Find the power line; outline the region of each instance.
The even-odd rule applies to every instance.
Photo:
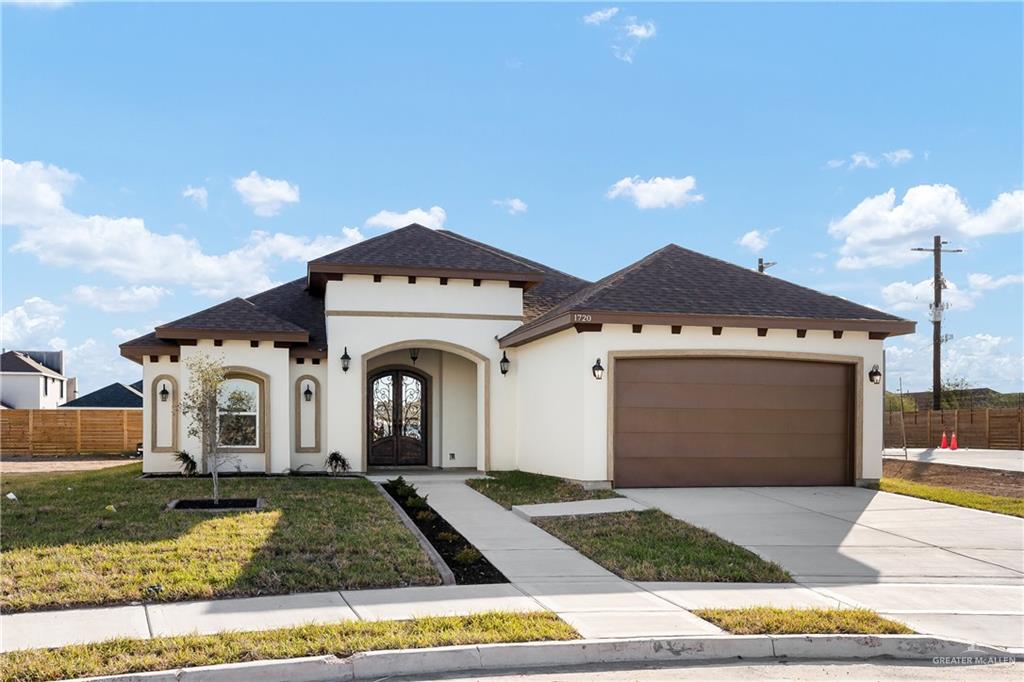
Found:
[[[953,337],[943,336],[941,328],[943,312],[949,305],[942,302],[942,291],[947,286],[941,270],[941,253],[962,253],[965,249],[945,249],[941,247],[949,242],[942,240],[940,235],[934,235],[932,248],[916,247],[910,250],[920,252],[932,252],[934,261],[934,273],[933,286],[934,296],[930,308],[933,327],[933,410],[941,410],[941,345]]]

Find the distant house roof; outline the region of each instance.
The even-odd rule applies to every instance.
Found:
[[[722,325],[756,327],[780,326],[838,330],[849,329],[875,332],[881,334],[913,332],[914,323],[889,314],[686,249],[674,244],[669,244],[621,270],[577,291],[531,322],[505,336],[501,341],[503,346],[513,346],[570,327],[584,319],[589,324],[612,323]]]
[[[129,385],[129,387],[141,394],[142,392],[144,383],[142,379]]]
[[[0,354],[0,371],[7,372],[40,374],[56,378],[64,378],[62,375],[25,354],[21,351],[11,350]]]
[[[143,397],[141,392],[127,385],[115,382],[109,385],[65,403],[60,407],[67,408],[141,408],[143,404]]]
[[[434,230],[415,223],[353,245],[311,261],[307,265],[309,287],[316,290],[322,288],[325,280],[345,273],[358,274],[426,276],[471,279],[491,279],[521,282],[525,288],[545,278],[542,270],[519,259],[446,231]]]

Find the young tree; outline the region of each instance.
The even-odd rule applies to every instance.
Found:
[[[202,354],[192,357],[183,364],[189,376],[189,390],[181,397],[180,408],[183,416],[190,420],[188,435],[200,438],[200,455],[204,468],[211,472],[214,504],[219,503],[219,488],[218,471],[220,463],[218,432],[218,417],[221,387],[225,379],[225,368],[219,359]]]

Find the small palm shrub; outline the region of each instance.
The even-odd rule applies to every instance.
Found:
[[[342,455],[339,451],[334,451],[328,454],[325,464],[332,476],[341,473],[346,473],[351,470],[351,466],[346,457]]]
[[[187,451],[181,450],[174,455],[175,460],[178,462],[182,475],[188,477],[195,475],[197,471],[198,466],[196,461]]]

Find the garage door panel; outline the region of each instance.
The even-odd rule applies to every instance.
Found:
[[[652,434],[628,433],[619,435],[617,442],[621,446],[622,458],[653,457],[676,458],[701,458],[712,457],[742,459],[751,458],[778,457],[780,452],[791,458],[810,458],[823,457],[843,459],[846,455],[847,445],[830,434],[812,434],[794,438],[787,434],[724,434],[670,433]]]
[[[813,411],[777,410],[680,409],[658,408],[617,408],[616,431],[622,433],[671,433],[675,432],[698,433],[775,433],[796,435],[801,434],[840,434],[846,432],[848,413],[844,410],[817,410]]]
[[[746,384],[695,385],[678,383],[660,383],[625,381],[620,384],[616,382],[616,406],[624,408],[630,407],[653,408],[669,407],[674,408],[709,408],[781,410],[794,408],[810,410],[847,410],[847,399],[843,393],[835,390],[835,386],[777,386],[757,390]]]
[[[774,359],[681,357],[677,358],[617,359],[613,376],[614,479],[617,486],[842,485],[851,483],[851,373],[847,364]]]
[[[647,359],[622,359],[617,361],[616,380],[656,383],[721,384],[736,384],[778,386],[792,385],[797,386],[832,385],[845,383],[846,367],[842,365],[791,360],[763,360],[728,358],[651,358]]]
[[[793,459],[786,457],[747,459],[742,466],[714,457],[701,459],[643,458],[631,461],[629,467],[621,472],[616,468],[615,483],[617,487],[649,487],[730,486],[842,485],[848,484],[848,472],[842,462],[830,457]]]

